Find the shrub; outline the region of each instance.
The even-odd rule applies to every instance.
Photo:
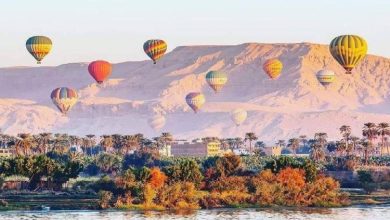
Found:
[[[233,154],[228,154],[224,156],[217,159],[216,164],[216,170],[220,177],[221,176],[229,176],[235,174],[241,167],[241,157]]]
[[[184,159],[186,160],[182,160],[177,164],[167,167],[165,170],[166,175],[170,178],[167,179],[171,182],[169,183],[180,182],[192,182],[198,187],[203,178],[203,177],[198,164],[195,160],[189,159]]]
[[[152,187],[157,188],[157,189],[162,187],[165,183],[167,179],[167,177],[160,169],[155,167],[150,170],[150,176],[148,180],[148,183],[151,184]]]
[[[98,195],[99,197],[98,204],[101,209],[106,209],[110,207],[110,202],[112,198],[112,192],[108,191],[100,190],[102,191],[99,191]]]
[[[196,187],[195,187],[194,183],[190,182],[176,182],[170,185],[165,185],[160,191],[157,198],[158,204],[163,206],[169,209],[199,209],[199,199],[197,195]]]

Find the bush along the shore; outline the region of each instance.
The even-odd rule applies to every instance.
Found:
[[[104,208],[114,207],[121,209],[164,210],[234,207],[290,206],[338,207],[349,204],[347,195],[340,192],[339,183],[332,178],[321,175],[317,175],[316,170],[311,167],[307,161],[300,167],[287,165],[275,170],[266,169],[257,173],[247,172],[242,169],[241,157],[233,155],[227,155],[217,159],[204,170],[192,159],[181,159],[163,169],[156,167],[146,168],[148,167],[129,168],[114,177],[102,176],[93,187],[95,191],[99,191],[100,198],[99,207]]]

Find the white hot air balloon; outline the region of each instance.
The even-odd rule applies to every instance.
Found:
[[[240,109],[236,109],[231,112],[231,118],[234,123],[238,126],[240,125],[246,120],[247,116],[247,111],[243,109],[239,108]]]
[[[148,120],[148,122],[151,128],[152,128],[157,132],[161,130],[164,126],[166,122],[166,118],[164,116],[160,115],[154,115],[153,117]]]

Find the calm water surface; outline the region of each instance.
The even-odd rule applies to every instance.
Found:
[[[46,212],[40,211],[12,211],[0,212],[0,220],[28,220],[33,219],[78,220],[99,220],[146,219],[157,219],[161,220],[166,219],[221,219],[225,220],[232,219],[240,219],[244,220],[251,219],[288,219],[297,220],[318,219],[345,220],[349,219],[358,220],[375,220],[390,219],[390,206],[378,206],[374,207],[354,207],[331,209],[306,209],[302,210],[282,209],[231,209],[209,210],[201,210],[190,213],[175,213],[153,212],[139,212],[131,211],[127,212],[117,211],[50,211]]]

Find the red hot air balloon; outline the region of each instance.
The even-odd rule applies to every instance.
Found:
[[[98,60],[90,63],[88,67],[88,70],[91,76],[95,79],[98,84],[102,84],[111,74],[112,70],[112,66],[109,62],[102,60]]]

